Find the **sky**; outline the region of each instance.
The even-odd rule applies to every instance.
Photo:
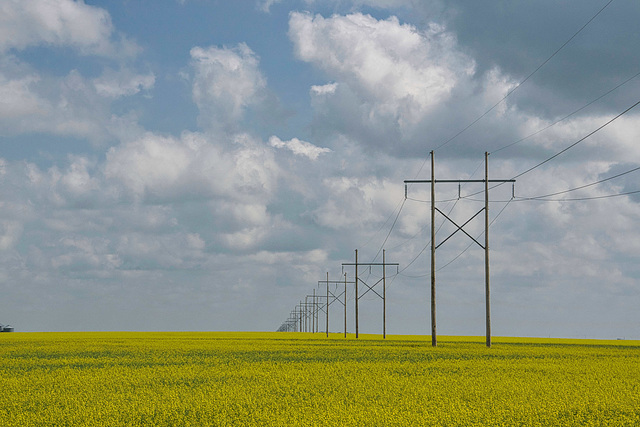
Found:
[[[387,334],[430,334],[430,185],[403,182],[430,179],[433,150],[436,179],[484,180],[486,151],[490,179],[516,179],[516,183],[494,186],[489,193],[492,334],[498,336],[640,339],[640,120],[639,1],[580,0],[523,2],[436,0],[125,0],[119,1],[3,0],[0,5],[0,323],[13,325],[16,331],[138,330],[143,331],[275,331],[306,296],[327,291],[318,281],[353,279],[356,249],[360,263],[390,262],[400,265],[387,268]],[[457,233],[436,250],[437,325],[439,335],[484,335],[485,331],[484,251],[463,233]],[[483,183],[437,184],[436,207],[460,225],[484,209]],[[371,291],[359,299],[360,333],[382,333],[382,300]],[[442,214],[436,215],[436,245],[456,230]],[[484,242],[484,222],[482,213],[464,227],[471,236]],[[370,285],[382,278],[382,267],[360,267],[359,276]],[[342,306],[330,306],[330,331],[342,332]],[[349,285],[347,306],[349,331],[354,331],[354,288]]]

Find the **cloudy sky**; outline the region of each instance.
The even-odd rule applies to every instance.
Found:
[[[517,179],[517,183],[490,190],[492,322],[494,335],[640,339],[640,187],[640,107],[629,109],[640,100],[640,2],[625,0],[587,0],[516,2],[440,0],[124,0],[120,1],[4,0],[0,5],[0,322],[24,331],[111,330],[276,330],[295,307],[327,277],[340,281],[358,248],[360,262],[380,262],[384,248],[387,261],[401,264],[388,270],[388,334],[430,334],[429,185],[410,185],[405,199],[404,179],[430,179],[430,152],[434,150],[436,179],[483,179],[485,152],[489,152],[490,179]],[[436,251],[439,334],[484,335],[484,252],[460,232]],[[437,207],[461,225],[483,208],[482,184],[437,186]],[[381,332],[381,301],[371,292],[360,299],[361,333]],[[482,214],[465,228],[475,237],[484,240]],[[438,244],[454,230],[452,225],[438,215]],[[341,308],[332,305],[330,330],[341,331]],[[380,268],[361,268],[360,276],[373,283],[381,276]],[[353,330],[353,289],[349,289],[349,330]]]

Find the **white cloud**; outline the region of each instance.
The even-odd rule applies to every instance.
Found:
[[[312,85],[310,91],[311,94],[317,96],[326,95],[330,95],[335,93],[337,88],[337,83],[329,83],[331,84],[319,85]]]
[[[22,234],[23,229],[23,225],[19,221],[11,220],[2,220],[0,223],[0,250],[6,251],[14,247],[19,240]]]
[[[246,44],[242,43],[234,48],[225,48],[211,47],[207,48],[195,47],[191,50],[191,64],[195,72],[192,94],[194,100],[200,110],[199,123],[206,128],[223,128],[234,127],[241,118],[248,107],[259,103],[262,99],[266,81],[259,70],[259,59]]]
[[[459,80],[468,78],[473,75],[475,66],[472,60],[457,50],[455,37],[433,23],[425,33],[408,24],[401,24],[395,16],[385,20],[378,20],[370,16],[357,13],[345,16],[334,16],[330,18],[295,12],[290,15],[289,35],[294,44],[296,55],[302,60],[316,65],[341,84],[345,84],[367,106],[368,112],[366,120],[374,121],[380,118],[387,119],[391,117],[401,126],[411,125],[420,120],[436,106],[448,98]],[[325,95],[336,89],[329,85],[326,90],[312,89],[312,93]]]
[[[109,98],[116,98],[134,95],[142,91],[147,91],[154,87],[155,81],[155,74],[149,73],[144,75],[132,73],[131,71],[113,72],[115,71],[107,71],[100,77],[92,81],[96,91],[99,95]]]
[[[210,198],[216,196],[247,198],[256,197],[263,200],[269,197],[275,188],[278,169],[272,153],[245,136],[236,136],[237,149],[227,152],[223,151],[220,147],[207,141],[203,134],[185,133],[181,139],[148,134],[143,138],[109,149],[105,170],[106,177],[121,183],[137,199],[180,199],[185,197]]]
[[[208,204],[214,224],[221,224],[222,228],[215,232],[222,246],[239,249],[246,249],[254,246],[267,236],[271,217],[266,206],[274,197],[280,172],[272,151],[246,135],[234,136],[232,149],[226,150],[202,134],[184,133],[180,139],[149,134],[141,138],[109,150],[104,168],[105,177],[124,199],[144,203],[178,204],[191,201]]]
[[[129,115],[117,116],[112,113],[111,104],[115,96],[124,96],[140,89],[149,89],[153,84],[153,75],[136,75],[129,72],[108,74],[111,80],[107,80],[105,76],[93,81],[82,76],[77,70],[73,70],[63,77],[54,77],[38,74],[33,68],[10,57],[0,59],[0,132],[6,135],[33,133],[48,133],[56,135],[84,138],[92,142],[100,143],[122,136],[136,134],[135,117]]]
[[[270,12],[270,8],[275,4],[279,4],[282,0],[258,0],[257,5],[258,9],[266,13]]]
[[[389,8],[408,7],[413,6],[414,0],[348,0],[354,7],[369,6],[377,8],[384,9]],[[305,0],[308,4],[318,3],[318,0]],[[343,3],[345,0],[329,0],[335,3]]]
[[[42,114],[46,108],[43,101],[31,91],[31,86],[39,81],[38,77],[34,75],[13,79],[8,79],[0,73],[0,119],[3,118],[11,120],[25,116],[29,116]]]
[[[0,3],[0,132],[6,135],[37,133],[83,138],[96,143],[113,140],[117,134],[121,134],[124,126],[129,132],[135,129],[130,116],[113,115],[111,102],[116,98],[130,95],[153,88],[155,77],[152,73],[140,74],[130,69],[126,63],[140,51],[136,45],[117,33],[106,10],[88,5],[81,1],[61,0],[34,0],[20,1],[8,0]],[[95,55],[113,59],[118,63],[120,71],[105,70],[99,78],[87,78],[74,65],[70,65],[66,74],[48,74],[38,69],[38,60],[33,60],[31,65],[21,51],[31,46],[41,46],[51,54],[58,48],[69,48],[82,55]],[[66,61],[60,61],[60,65],[67,65]]]
[[[316,160],[321,154],[331,152],[331,149],[318,147],[308,142],[299,140],[298,138],[294,138],[288,141],[283,141],[273,135],[269,140],[270,146],[277,148],[284,148],[289,150],[299,156],[304,156],[312,160]]]
[[[0,52],[13,48],[20,49],[36,45],[59,46],[70,46],[76,48],[83,54],[93,54],[109,56],[129,56],[138,52],[138,46],[124,39],[117,43],[111,41],[114,31],[110,16],[106,10],[77,1],[67,0],[5,0],[0,5]]]
[[[399,186],[374,177],[340,177],[338,178],[327,178],[323,180],[323,185],[328,191],[330,196],[313,214],[314,220],[320,225],[337,230],[345,230],[368,227],[385,220],[384,212],[390,212],[395,208],[394,203],[401,191]]]

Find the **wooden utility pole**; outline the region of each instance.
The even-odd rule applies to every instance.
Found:
[[[486,314],[486,346],[490,348],[491,346],[491,324],[490,289],[489,256],[489,198],[488,185],[489,181],[488,176],[488,157],[489,153],[485,151],[485,228],[485,292]]]
[[[299,321],[299,332],[303,332],[303,316],[302,307],[302,303],[300,300],[299,311],[299,316],[300,314]]]
[[[318,281],[318,285],[322,284],[326,284],[326,298],[327,302],[326,306],[326,322],[327,332],[329,329],[329,322],[328,318],[330,305],[334,302],[337,301],[343,304],[344,308],[344,333],[346,338],[347,330],[347,284],[350,283],[356,283],[354,282],[348,282],[346,273],[344,273],[344,281],[332,281],[328,280],[328,272],[327,275],[327,280]],[[344,301],[340,301],[340,295],[336,296],[334,293],[329,290],[329,284],[335,284],[337,290],[337,285],[344,284]],[[317,296],[317,298],[325,298],[325,296]],[[328,337],[328,331],[327,334]]]
[[[359,334],[358,311],[358,299],[359,301],[358,292],[358,280],[359,282],[358,275],[358,251],[356,248],[355,253],[355,324],[356,338],[359,338]]]
[[[383,339],[386,339],[386,268],[383,268]],[[383,265],[386,265],[385,258],[385,254],[386,250],[383,250]]]
[[[358,263],[358,250],[355,251],[355,264],[351,263],[343,263],[342,266],[355,266],[355,313],[356,335],[357,339],[359,336],[359,320],[358,311],[359,307],[358,300],[371,290],[374,293],[383,300],[383,337],[386,337],[386,266],[399,266],[399,263],[386,263],[385,252],[383,249],[383,263]],[[371,286],[358,277],[358,266],[382,266],[383,270],[383,277]],[[361,282],[365,285],[367,289],[362,295],[359,295],[358,290],[358,283]],[[383,283],[383,295],[381,295],[373,288],[382,281]],[[346,290],[345,292],[345,302],[346,300]]]
[[[326,295],[326,336],[328,339],[329,335],[329,274],[327,271]]]
[[[347,338],[347,273],[344,273],[344,324],[344,338]]]
[[[459,231],[466,235],[485,251],[485,291],[486,325],[486,343],[487,347],[491,347],[491,322],[490,299],[489,243],[489,183],[504,183],[508,182],[515,183],[514,179],[506,180],[489,180],[488,173],[488,157],[489,153],[485,151],[485,176],[483,180],[436,180],[434,170],[434,153],[432,150],[431,155],[431,180],[405,180],[405,185],[412,183],[431,183],[431,318],[432,346],[437,346],[436,327],[436,323],[435,260],[436,250],[450,238]],[[485,201],[485,205],[483,209],[478,212],[462,225],[456,223],[450,217],[435,206],[435,183],[458,183],[459,187],[461,183],[484,183]],[[436,211],[442,215],[456,227],[455,231],[437,245],[435,241],[435,215]],[[485,212],[485,240],[483,246],[479,241],[464,230],[464,227],[483,211]],[[405,186],[405,198],[407,194],[407,189]]]
[[[431,227],[431,305],[431,328],[432,346],[437,346],[436,323],[436,294],[435,257],[436,253],[435,240],[435,183],[434,160],[434,151],[431,151]]]

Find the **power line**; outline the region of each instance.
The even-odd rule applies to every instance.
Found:
[[[580,139],[559,152],[548,158],[542,162],[513,177],[515,179],[520,177],[528,173],[552,160],[585,140],[613,122],[640,104],[640,101],[637,102],[605,123],[600,126],[599,127]]]
[[[621,87],[630,81],[640,76],[640,71],[634,75],[598,97],[574,111],[558,120],[539,130],[531,134],[516,141],[506,145],[493,151],[492,154],[494,154],[500,151],[515,145],[532,137],[544,131],[569,118],[593,104],[608,95]]]
[[[387,219],[374,234],[369,239],[363,246],[368,246],[376,235],[378,234],[391,219],[394,215],[399,205],[399,210],[397,214],[394,223],[395,226],[395,221],[397,221],[397,219],[404,206],[406,199],[402,199],[396,206],[392,212]],[[388,234],[387,237],[388,239]]]
[[[401,213],[405,203],[406,203],[406,199],[404,199],[392,224],[390,229],[386,236],[377,253],[372,262],[376,262],[375,261],[383,250],[384,246],[388,240],[388,239],[396,224]]]
[[[566,46],[580,33],[601,13],[615,0],[610,0],[594,15],[577,31],[554,52],[546,59],[533,71],[528,75],[513,88],[501,99],[468,125],[451,137],[435,148],[434,151],[438,150],[448,144],[474,125],[509,97],[513,93],[518,89],[544,66]]]
[[[563,202],[586,201],[604,199],[626,196],[632,195],[640,193],[640,190],[621,193],[611,194],[607,195],[586,197],[575,198],[555,199],[549,199],[527,198],[516,198],[515,202],[516,201],[530,201],[553,202]]]
[[[585,136],[581,138],[564,149],[550,157],[530,168],[521,173],[514,176],[513,179],[518,178],[534,170],[552,160],[577,145],[604,128],[622,116],[627,113],[640,104],[640,101],[639,101],[629,107],[625,110],[603,124]],[[482,190],[462,197],[463,199],[475,200],[470,198],[474,196],[482,193]],[[499,183],[490,188],[491,189],[498,187],[504,183]]]
[[[517,199],[522,201],[527,200],[540,200],[559,195],[564,194],[586,188],[606,182],[634,172],[640,170],[640,166],[610,177],[587,184],[577,187],[566,190],[548,194],[540,196],[524,197],[518,197]],[[613,197],[613,195],[607,197]]]

